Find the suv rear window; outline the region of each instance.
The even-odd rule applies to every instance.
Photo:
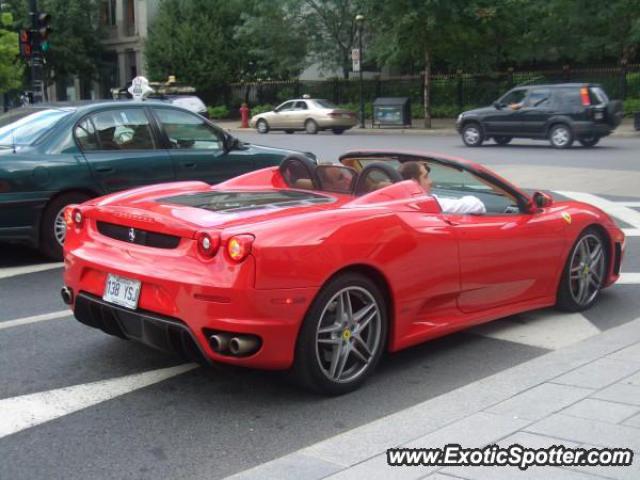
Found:
[[[554,91],[557,102],[560,107],[582,107],[582,102],[580,94],[580,89],[575,87],[566,87],[562,88],[558,88],[555,92]]]
[[[608,103],[609,101],[608,97],[602,88],[598,87],[590,87],[590,97],[591,103],[595,105],[604,104]]]

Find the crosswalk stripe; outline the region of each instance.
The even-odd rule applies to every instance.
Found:
[[[69,310],[61,311],[38,315],[16,319],[5,321],[0,321],[0,330],[22,325],[51,320],[63,318],[68,317],[74,314]]]
[[[558,191],[559,194],[572,199],[593,205],[603,210],[610,215],[619,219],[632,226],[634,230],[640,229],[640,212],[632,209],[619,202],[615,202],[593,194],[581,192],[574,192]]]
[[[573,344],[592,336],[598,335],[601,331],[581,314],[577,313],[570,314],[554,312],[550,310],[541,310],[529,312],[512,317],[498,320],[470,329],[468,332],[483,336],[547,349],[554,350]]]
[[[160,369],[91,383],[72,386],[9,398],[0,400],[0,438],[81,410],[171,378],[194,369],[199,365],[191,363],[168,368]]]
[[[60,262],[50,263],[33,265],[17,267],[12,267],[0,269],[0,279],[2,279],[26,274],[39,272],[63,267],[64,263]]]
[[[620,277],[616,284],[640,284],[640,273],[624,273],[624,272],[620,274]]]

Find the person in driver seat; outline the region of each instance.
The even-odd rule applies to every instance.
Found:
[[[464,214],[481,214],[486,213],[486,208],[482,201],[475,196],[467,195],[457,199],[451,198],[441,198],[431,193],[432,181],[429,177],[430,167],[424,162],[414,161],[410,161],[402,164],[398,169],[403,179],[407,180],[411,179],[416,181],[423,188],[427,194],[430,194],[436,198],[441,207],[443,213]]]

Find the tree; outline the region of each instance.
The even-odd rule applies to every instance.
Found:
[[[239,24],[243,5],[242,0],[163,0],[159,7],[157,15],[150,29],[145,49],[145,55],[150,77],[157,80],[164,79],[169,75],[175,75],[178,80],[191,84],[199,90],[211,91],[230,82],[237,80],[245,63],[246,55],[233,39],[235,27]]]
[[[356,45],[358,28],[355,19],[356,15],[363,13],[370,2],[365,0],[298,0],[300,18],[309,37],[311,53],[321,62],[322,67],[332,69],[341,68],[345,79],[349,78],[349,73],[352,67],[351,60],[351,51]]]
[[[431,82],[431,69],[435,58],[445,58],[452,51],[451,45],[464,41],[459,36],[465,34],[464,28],[468,26],[466,4],[463,0],[398,0],[391,2],[384,0],[371,0],[369,14],[375,35],[372,35],[371,50],[381,64],[401,65],[405,68],[420,68],[423,72],[424,124],[426,128],[431,128],[431,109],[430,104]]]
[[[13,21],[12,15],[8,13],[3,13],[1,17],[0,34],[0,91],[5,92],[12,89],[16,89],[20,87],[22,83],[23,65],[16,59],[19,54],[18,34],[4,28],[11,26]]]
[[[298,14],[296,6],[299,2],[290,0],[274,0],[267,2],[260,0],[246,1],[240,24],[236,26],[234,39],[246,53],[245,65],[243,65],[240,80],[254,80],[261,78],[288,79],[299,74],[304,68],[308,53],[308,36]]]

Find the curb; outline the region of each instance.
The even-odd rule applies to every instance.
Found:
[[[305,478],[309,480],[317,480],[341,473],[340,478],[362,478],[352,470],[356,468],[368,470],[367,464],[379,465],[374,471],[384,474],[384,456],[388,448],[404,446],[441,430],[448,429],[463,422],[475,421],[480,416],[488,416],[491,421],[498,421],[498,417],[492,416],[485,411],[498,404],[608,355],[639,343],[640,339],[640,317],[632,321],[575,344],[546,354],[460,388],[358,427],[231,476],[226,480]],[[517,424],[514,428],[518,429],[522,419],[513,418]],[[420,476],[428,474],[425,470]]]

